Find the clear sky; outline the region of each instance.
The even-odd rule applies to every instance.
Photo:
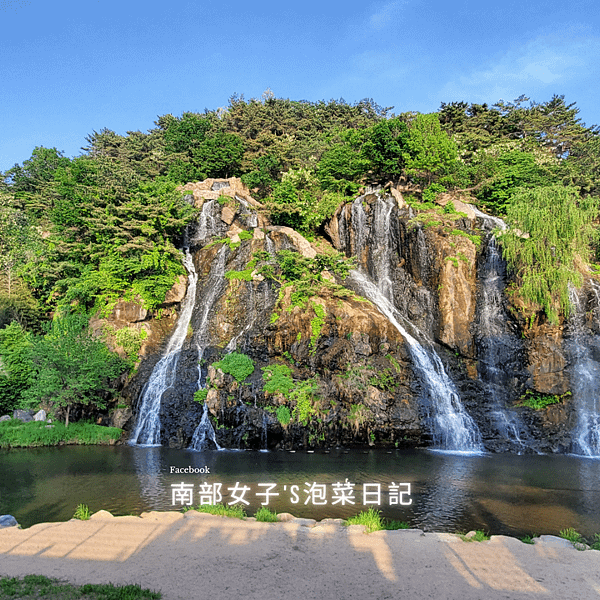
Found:
[[[548,101],[554,94],[564,94],[566,102],[577,102],[582,120],[589,125],[600,123],[600,8],[596,0],[506,0],[497,3],[486,0],[423,0],[371,1],[303,0],[299,2],[148,0],[0,0],[0,172],[30,157],[34,146],[56,147],[70,157],[78,156],[88,134],[106,127],[124,135],[129,130],[151,130],[158,115],[224,107],[233,93],[259,98],[268,87],[279,97],[312,101],[344,98],[348,103],[371,97],[381,106],[395,106],[394,111],[436,112],[442,101],[488,102],[509,101],[523,94],[538,102]]]

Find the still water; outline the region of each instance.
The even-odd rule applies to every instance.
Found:
[[[173,485],[192,484],[193,504],[199,504],[202,483],[213,491],[221,484],[222,502],[229,503],[241,494],[226,488],[249,488],[242,497],[250,504],[244,508],[251,516],[266,498],[255,494],[269,492],[269,507],[274,510],[319,519],[327,517],[346,518],[371,506],[382,511],[383,515],[429,531],[457,532],[477,529],[520,537],[526,534],[556,534],[562,529],[571,526],[590,539],[600,528],[600,461],[571,456],[459,455],[417,450],[333,450],[326,452],[183,451],[164,448],[81,446],[0,451],[0,514],[12,514],[24,528],[38,522],[61,521],[71,518],[78,503],[87,504],[93,512],[104,508],[115,515],[139,514],[147,510],[174,510],[182,507],[173,503]],[[172,473],[174,468],[189,468],[210,471],[206,474]],[[354,485],[351,492],[336,490],[336,483],[344,484],[347,480]]]

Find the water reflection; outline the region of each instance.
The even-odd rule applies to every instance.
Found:
[[[567,527],[573,527],[589,538],[600,531],[600,515],[596,505],[600,490],[600,461],[571,456],[459,455],[427,451],[337,450],[318,452],[182,451],[159,447],[74,447],[0,451],[0,514],[13,514],[25,528],[37,522],[70,519],[78,502],[88,504],[93,512],[103,508],[117,515],[138,514],[145,510],[173,510],[171,484],[193,484],[195,491],[194,504],[198,503],[199,484],[221,482],[225,501],[232,501],[226,489],[238,483],[249,487],[247,512],[252,515],[260,506],[264,498],[256,497],[259,483],[276,483],[279,496],[270,498],[269,507],[275,510],[318,519],[327,517],[346,518],[369,507],[363,503],[363,483],[379,484],[381,491],[380,509],[383,515],[427,530],[455,532],[476,529],[516,536],[534,533],[556,533]],[[412,505],[390,505],[389,487],[391,483],[410,483],[412,492]],[[355,484],[354,504],[333,503],[332,484],[344,481]],[[305,501],[308,495],[303,491],[313,483],[327,486],[327,504],[319,505]],[[172,468],[198,468],[198,473],[172,473]],[[290,491],[295,485],[299,501],[294,503]]]

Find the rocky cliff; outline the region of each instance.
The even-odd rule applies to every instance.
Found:
[[[482,450],[522,452],[562,452],[593,447],[598,430],[598,410],[592,398],[600,359],[598,344],[598,293],[591,277],[580,292],[574,291],[572,319],[551,327],[540,315],[526,312],[514,295],[508,294],[506,268],[492,231],[499,224],[456,198],[442,197],[437,207],[406,203],[399,190],[376,190],[339,207],[318,240],[310,242],[290,228],[271,226],[258,203],[238,180],[210,180],[184,188],[201,213],[184,241],[192,261],[185,296],[182,280],[170,300],[180,300],[180,317],[158,320],[129,306],[117,306],[111,318],[150,331],[137,372],[122,393],[132,405],[137,425],[131,424],[133,441],[178,447],[303,448],[348,445],[431,445],[452,450]],[[557,402],[539,410],[520,405],[523,398]],[[167,347],[176,358],[164,367]]]

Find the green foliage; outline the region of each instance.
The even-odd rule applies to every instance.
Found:
[[[289,400],[296,403],[292,412],[292,416],[299,423],[304,426],[308,425],[311,418],[316,412],[313,406],[313,401],[316,397],[318,386],[315,378],[306,379],[308,380],[296,382],[294,389],[289,393]]]
[[[124,327],[113,332],[116,344],[122,348],[126,355],[130,365],[134,365],[139,360],[139,352],[144,341],[147,337],[147,333],[146,330],[140,330],[129,327]]]
[[[512,197],[517,189],[529,189],[552,184],[552,174],[548,167],[538,164],[533,153],[516,149],[505,149],[501,147],[480,153],[476,156],[473,164],[485,171],[486,179],[476,195],[482,207],[492,213],[504,216],[508,210]]]
[[[393,392],[396,387],[396,383],[393,375],[389,369],[382,369],[374,375],[369,378],[369,384],[382,390],[387,391]]]
[[[574,528],[570,527],[560,531],[559,534],[560,537],[567,540],[571,542],[574,547],[579,550],[585,550],[585,541],[581,535]]]
[[[204,404],[206,400],[208,393],[208,389],[202,389],[198,390],[194,393],[193,400],[199,403],[200,404]]]
[[[582,277],[576,265],[589,261],[590,244],[596,233],[592,225],[598,211],[598,200],[590,198],[580,199],[575,189],[556,186],[520,191],[516,192],[508,209],[507,220],[512,227],[500,237],[504,256],[510,267],[517,275],[521,294],[525,299],[541,306],[552,323],[557,323],[559,311],[569,314],[569,285],[581,286]]]
[[[262,506],[255,512],[255,517],[258,522],[276,522],[278,521],[276,512],[270,510],[267,506]]]
[[[285,428],[291,421],[292,417],[290,410],[287,406],[279,406],[276,411],[276,416],[279,423]]]
[[[438,183],[432,183],[423,191],[422,198],[424,203],[434,203],[437,198],[441,193],[446,192],[446,188],[442,185]]]
[[[23,400],[23,394],[28,388],[32,369],[31,354],[32,345],[31,334],[25,330],[17,322],[13,322],[0,331],[0,415],[10,413],[15,409],[21,407]]]
[[[322,328],[325,322],[326,312],[324,306],[318,303],[314,302],[312,304],[315,316],[310,322],[311,330],[311,336],[310,345],[313,350],[315,349],[317,340],[320,337]]]
[[[251,358],[244,354],[235,352],[231,352],[223,357],[220,361],[213,363],[213,367],[216,368],[221,369],[224,373],[231,374],[239,384],[254,372],[254,363]]]
[[[521,541],[526,544],[534,544],[534,538],[539,537],[535,534],[530,534],[532,535],[526,535],[521,538]]]
[[[110,379],[115,378],[127,368],[126,363],[108,349],[104,342],[94,337],[90,331],[87,315],[81,314],[56,316],[46,330],[46,334],[34,339],[31,350],[32,364],[31,387],[23,392],[23,398],[31,407],[43,402],[55,408],[66,408],[65,422],[68,426],[70,407],[91,404],[99,408],[104,408]]]
[[[263,391],[270,393],[280,393],[287,397],[293,388],[294,384],[290,369],[287,365],[279,364],[274,365],[269,365],[262,368],[264,382]]]
[[[246,519],[247,515],[243,507],[239,505],[207,504],[202,504],[193,509],[199,512],[220,516],[242,519]]]
[[[442,184],[454,182],[453,175],[457,168],[458,151],[455,143],[441,127],[438,115],[434,113],[430,114],[418,114],[411,123],[406,142],[407,150],[405,154],[406,170],[408,174],[429,185],[435,180]]]
[[[347,418],[352,425],[357,434],[360,428],[373,419],[373,415],[371,411],[364,405],[360,404],[352,404]]]
[[[69,444],[84,445],[113,443],[121,438],[122,429],[101,426],[91,423],[78,422],[72,423],[67,427],[63,423],[55,422],[50,425],[43,421],[33,421],[25,423],[16,419],[0,422],[0,448],[5,448],[54,446],[62,444]]]
[[[242,271],[236,271],[232,270],[225,273],[225,278],[232,280],[232,279],[237,280],[252,281],[252,274],[256,267],[258,260],[254,259],[247,264],[246,268]]]
[[[571,395],[570,390],[561,395],[557,395],[545,394],[529,389],[520,397],[520,401],[517,405],[531,408],[537,410],[541,410],[550,405],[556,404],[561,402]]]
[[[276,225],[289,226],[302,233],[316,232],[323,221],[332,216],[339,205],[345,201],[344,196],[338,192],[322,190],[319,181],[312,171],[306,169],[288,170],[283,176],[281,182],[274,185],[272,193],[266,201],[267,206],[270,210],[271,218]]]
[[[368,510],[360,512],[359,514],[349,518],[343,524],[347,526],[354,525],[361,525],[365,527],[366,533],[370,533],[376,531],[386,529],[384,522],[381,516],[381,511],[378,511],[371,507]]]
[[[477,542],[488,541],[490,538],[489,534],[487,534],[482,530],[476,530],[474,536],[468,537],[465,535],[459,535],[463,541],[470,542],[476,541]]]
[[[112,584],[86,584],[82,586],[77,586],[54,579],[39,575],[26,575],[22,579],[5,577],[0,579],[0,598],[4,599],[13,598],[24,600],[36,600],[40,598],[46,598],[53,600],[158,600],[162,597],[161,593],[143,589],[138,585],[116,586]]]
[[[470,234],[462,230],[458,229],[453,229],[450,233],[451,235],[464,237],[468,239],[475,244],[475,246],[479,248],[481,244],[482,239],[480,235],[474,234]]]
[[[89,520],[90,516],[90,511],[88,506],[84,504],[78,504],[74,513],[73,518],[80,520]]]

